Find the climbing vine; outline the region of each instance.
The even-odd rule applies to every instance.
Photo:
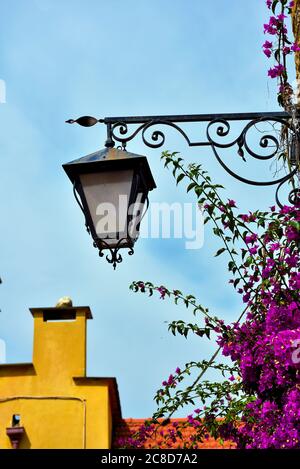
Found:
[[[293,89],[289,82],[287,64],[287,57],[300,50],[299,44],[291,41],[288,32],[287,22],[286,21],[290,16],[295,5],[295,1],[281,0],[267,0],[266,3],[272,14],[269,19],[268,23],[264,23],[264,32],[269,38],[263,43],[263,52],[267,58],[274,60],[274,65],[268,71],[268,76],[273,79],[278,78],[278,103],[287,110],[290,110],[292,106]]]
[[[160,431],[160,447],[174,446],[194,448],[208,436],[234,442],[240,448],[300,448],[300,306],[299,302],[300,284],[299,262],[300,230],[300,206],[285,206],[278,211],[274,205],[268,211],[257,211],[239,214],[236,201],[221,197],[222,186],[213,183],[208,173],[199,165],[192,164],[186,167],[182,159],[175,153],[164,152],[162,156],[165,166],[171,167],[178,184],[186,181],[188,191],[193,191],[198,203],[202,205],[205,216],[205,223],[211,225],[213,234],[222,242],[215,256],[228,255],[229,282],[241,298],[244,308],[234,324],[225,324],[224,320],[214,315],[192,295],[185,295],[179,290],[155,285],[150,282],[136,281],[131,286],[131,290],[152,296],[157,293],[162,300],[173,300],[175,304],[183,304],[193,313],[194,321],[172,321],[169,325],[170,332],[187,337],[190,333],[198,336],[200,340],[216,340],[219,348],[210,360],[194,361],[178,367],[163,382],[155,397],[158,408],[152,419],[128,441],[119,442],[125,446],[142,447],[153,434]],[[196,407],[183,423],[170,424],[170,419],[176,411],[188,404]],[[213,382],[205,379],[206,372],[211,369],[220,374],[220,380]],[[225,365],[216,359],[220,353],[231,358],[232,365]],[[185,426],[193,427],[193,433],[187,441],[184,437]],[[194,377],[192,384],[185,385],[186,381]]]
[[[192,316],[189,320],[184,319],[171,322],[168,327],[172,334],[187,337],[192,334],[203,340],[216,341],[217,348],[211,359],[179,364],[162,383],[155,396],[157,411],[135,434],[118,442],[123,447],[143,447],[150,441],[159,447],[170,447],[195,448],[209,436],[216,438],[221,442],[231,441],[239,448],[300,448],[300,275],[299,271],[300,223],[300,205],[298,199],[293,206],[273,207],[266,211],[239,213],[236,201],[223,197],[223,187],[215,183],[201,165],[193,164],[186,166],[183,159],[175,152],[165,151],[162,156],[165,167],[171,168],[177,184],[186,183],[186,192],[193,192],[197,203],[202,207],[206,224],[211,226],[212,234],[221,242],[215,256],[228,255],[229,282],[240,297],[243,305],[234,323],[229,324],[212,313],[191,294],[186,295],[179,290],[143,281],[134,281],[130,287],[132,291],[151,296],[156,294],[164,301],[173,301],[175,305],[184,304]],[[293,108],[292,97],[293,91],[288,79],[287,58],[300,50],[299,44],[290,41],[286,21],[294,6],[294,2],[285,0],[267,0],[266,4],[271,13],[268,23],[264,24],[264,33],[269,36],[263,44],[263,53],[275,62],[268,72],[269,77],[278,80],[278,103],[290,112]],[[193,410],[182,423],[170,419],[175,413],[187,405],[194,406]],[[215,381],[207,380],[207,373],[210,369],[220,376]],[[232,359],[229,365],[220,360],[221,354]],[[186,439],[185,429],[188,427],[193,430]]]

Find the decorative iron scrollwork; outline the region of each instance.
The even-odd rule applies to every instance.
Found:
[[[285,183],[293,183],[293,188],[287,198],[291,204],[299,203],[300,147],[300,131],[299,116],[285,112],[275,112],[273,113],[257,113],[206,115],[165,116],[123,117],[114,117],[99,119],[87,116],[74,120],[66,121],[89,127],[99,122],[105,124],[107,128],[107,146],[114,146],[115,142],[119,142],[123,149],[131,141],[140,134],[143,142],[147,146],[155,149],[160,148],[167,142],[164,127],[172,128],[179,132],[190,147],[211,147],[215,157],[224,170],[233,177],[243,183],[256,186],[277,186],[275,196],[277,204],[282,207],[279,197],[279,191]],[[236,148],[236,154],[245,161],[250,157],[262,161],[267,161],[278,158],[283,151],[284,146],[286,165],[288,172],[282,176],[271,180],[261,181],[246,178],[231,169],[220,154],[223,149]],[[184,130],[177,124],[192,123],[206,123],[205,136],[202,140],[192,141]],[[272,125],[272,132],[263,132],[257,143],[260,150],[255,150],[250,142],[250,134],[253,130],[262,133],[257,127],[264,123]],[[231,125],[233,121],[246,123],[236,137],[229,141],[225,141],[231,135]],[[139,126],[130,132],[129,125]],[[118,262],[114,254],[112,262]]]
[[[249,185],[260,186],[277,186],[275,194],[276,201],[279,207],[282,207],[279,197],[279,190],[285,182],[292,181],[299,170],[299,165],[283,176],[272,180],[262,181],[252,180],[241,176],[228,167],[219,154],[218,149],[234,147],[236,144],[238,148],[237,153],[246,161],[245,154],[262,161],[269,160],[277,156],[281,149],[281,143],[276,136],[269,134],[261,136],[259,142],[259,147],[266,150],[270,149],[269,153],[263,154],[253,150],[248,143],[247,136],[250,130],[263,122],[270,123],[270,119],[262,117],[249,122],[243,129],[239,136],[234,140],[228,143],[224,144],[217,141],[213,138],[210,132],[210,128],[215,124],[219,124],[217,128],[216,132],[219,137],[223,137],[228,136],[230,129],[230,125],[228,121],[217,119],[210,122],[207,127],[207,138],[210,143],[214,154],[217,160],[226,172],[239,181]],[[281,131],[284,129],[292,135],[291,139],[295,141],[299,141],[299,137],[290,121],[285,119],[274,118],[273,121],[280,124],[282,128]],[[294,200],[296,201],[295,197],[289,197],[289,201]],[[291,160],[288,165],[292,166]],[[293,189],[293,193],[297,189]]]
[[[121,253],[120,255],[119,250],[124,247],[122,247],[122,242],[127,241],[125,240],[127,239],[123,238],[118,241],[117,245],[113,248],[108,244],[105,240],[101,239],[101,244],[99,244],[95,241],[93,242],[93,246],[99,250],[99,256],[102,257],[104,256],[104,250],[109,250],[109,254],[106,255],[106,258],[107,262],[113,265],[114,271],[116,268],[117,264],[121,263],[123,259]],[[128,250],[128,255],[133,255],[134,251],[133,247],[129,247]]]

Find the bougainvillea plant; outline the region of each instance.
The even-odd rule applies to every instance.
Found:
[[[269,19],[268,23],[264,23],[264,33],[268,36],[262,47],[263,48],[263,52],[269,59],[273,57],[274,65],[268,71],[268,76],[273,79],[278,78],[278,103],[287,110],[290,110],[292,106],[292,100],[293,90],[288,78],[287,67],[287,57],[300,50],[300,45],[290,40],[288,33],[288,29],[286,21],[291,14],[295,2],[287,0],[267,0],[266,3],[272,14]]]
[[[174,446],[192,448],[209,436],[235,442],[238,448],[300,448],[300,275],[299,271],[300,223],[300,204],[285,206],[278,210],[273,205],[268,212],[257,211],[239,215],[235,200],[221,198],[222,186],[213,184],[209,175],[198,165],[193,164],[185,167],[182,159],[175,153],[164,152],[162,156],[166,166],[172,166],[177,183],[187,181],[187,191],[193,191],[205,215],[205,223],[210,224],[214,234],[223,243],[215,256],[225,253],[229,256],[228,270],[230,274],[229,282],[241,297],[244,309],[235,323],[226,325],[223,320],[213,315],[191,295],[186,296],[180,291],[142,281],[133,282],[130,289],[151,295],[157,293],[161,299],[171,299],[177,304],[182,303],[193,311],[194,319],[191,323],[182,320],[170,322],[169,328],[172,333],[186,336],[193,333],[202,340],[206,338],[218,341],[219,348],[210,360],[188,363],[177,368],[162,384],[155,397],[158,409],[151,420],[145,423],[137,433],[128,439],[119,442],[122,446],[142,447],[155,432],[160,432],[160,447]],[[177,410],[188,404],[196,407],[183,423],[170,423],[170,418]],[[214,382],[204,379],[207,371],[213,369],[224,379]],[[220,352],[231,359],[231,366],[215,360]],[[187,441],[183,436],[185,426],[193,427],[193,433]]]
[[[193,191],[198,203],[202,208],[206,224],[211,225],[212,232],[222,243],[215,256],[228,255],[229,282],[240,296],[244,306],[235,323],[228,324],[213,314],[204,306],[199,304],[193,295],[184,295],[181,291],[143,281],[132,282],[131,289],[151,296],[156,293],[163,300],[173,300],[175,304],[184,304],[193,313],[193,319],[188,322],[183,320],[174,321],[169,324],[169,329],[174,335],[178,334],[188,338],[189,333],[198,336],[200,340],[216,340],[218,349],[209,360],[195,361],[179,366],[163,382],[155,397],[158,408],[151,420],[145,422],[135,434],[118,442],[119,446],[141,448],[150,440],[160,447],[196,448],[200,442],[211,436],[222,441],[229,440],[239,448],[300,448],[300,256],[300,204],[298,198],[293,206],[271,207],[269,211],[258,211],[240,214],[235,201],[221,197],[223,187],[214,183],[202,166],[193,164],[186,167],[177,153],[163,152],[162,158],[166,167],[171,167],[177,183],[186,182],[188,192]],[[267,0],[267,6],[274,15],[264,27],[265,33],[273,36],[272,42],[267,40],[262,47],[267,58],[274,57],[276,65],[267,72],[271,78],[279,78],[278,102],[287,110],[291,108],[292,89],[288,81],[286,57],[300,48],[289,40],[285,21],[295,2],[284,0]],[[186,406],[195,406],[193,411],[182,423],[170,419],[177,410]],[[205,378],[211,369],[220,376],[213,381]],[[222,355],[231,359],[229,365],[217,359]],[[187,439],[186,427],[193,428]]]

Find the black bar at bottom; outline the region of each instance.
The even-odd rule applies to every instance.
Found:
[[[300,455],[298,450],[198,450],[174,450],[62,450],[0,450],[0,458],[1,468],[3,463],[38,464],[47,463],[47,465],[55,463],[76,464],[85,464],[81,467],[104,467],[119,465],[123,467],[131,467],[133,468],[141,466],[149,467],[151,465],[165,465],[191,467],[206,467],[211,463],[223,465],[219,467],[227,467],[227,464],[232,464],[235,468],[237,464],[246,462],[250,464],[277,462],[282,463],[286,466],[290,463],[298,463]]]

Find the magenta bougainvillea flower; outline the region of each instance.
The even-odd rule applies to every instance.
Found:
[[[273,68],[269,69],[268,74],[271,78],[276,78],[282,75],[285,71],[285,67],[281,64],[274,66]]]
[[[291,49],[293,52],[297,52],[300,51],[300,47],[297,43],[293,43],[291,47]]]
[[[266,40],[262,47],[266,49],[271,49],[273,47],[273,43],[267,40]]]
[[[286,20],[290,15],[294,6],[294,2],[285,0],[271,0],[266,2],[267,7],[272,10],[273,15],[271,15],[268,22],[263,25],[264,33],[272,36],[273,42],[266,40],[262,47],[263,52],[268,59],[273,58],[275,63],[274,67],[270,68],[268,71],[268,76],[272,79],[277,79],[278,83],[278,92],[277,96],[279,104],[287,110],[289,110],[292,105],[292,98],[293,90],[288,80],[287,69],[287,56],[300,51],[299,45],[295,43],[293,45],[290,38]]]

